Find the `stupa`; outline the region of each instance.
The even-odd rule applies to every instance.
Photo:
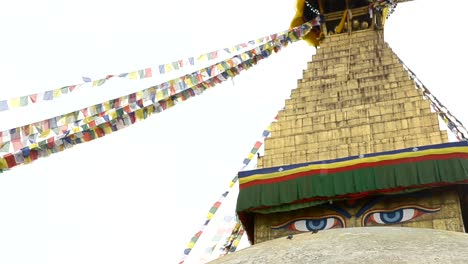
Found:
[[[399,1],[335,0],[297,0],[297,15],[290,26],[296,26],[306,21],[315,21],[314,30],[304,39],[318,49],[297,84],[272,127],[271,137],[266,139],[264,154],[258,158],[258,169],[239,172],[240,191],[236,210],[253,247],[220,259],[220,263],[229,260],[258,260],[254,255],[265,254],[259,247],[267,248],[279,243],[285,246],[281,251],[295,259],[299,253],[291,247],[294,239],[322,244],[344,234],[356,234],[354,244],[364,236],[369,241],[371,236],[391,239],[390,248],[406,239],[384,234],[426,233],[425,239],[432,237],[435,244],[445,233],[460,232],[456,239],[467,242],[468,235],[463,234],[468,225],[468,142],[463,138],[458,142],[449,143],[447,131],[441,130],[438,118],[440,113],[433,110],[424,90],[418,88],[411,74],[384,40],[385,20]],[[315,256],[328,256],[319,247],[314,247]],[[337,254],[345,257],[353,252],[341,249]],[[312,263],[314,254],[308,254],[303,263]],[[386,249],[379,249],[370,253],[377,256]],[[468,253],[462,253],[456,261],[468,257]],[[455,241],[453,251],[462,250]],[[434,259],[428,256],[427,263],[433,263]]]

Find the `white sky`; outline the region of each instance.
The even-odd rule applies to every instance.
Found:
[[[110,135],[27,165],[15,168],[0,175],[0,263],[173,263],[179,260],[192,235],[200,228],[210,207],[226,189],[255,142],[283,105],[315,50],[302,43],[296,43],[228,82],[135,125]],[[294,10],[294,1],[248,0],[150,1],[146,0],[120,1],[38,1],[6,1],[0,10],[0,67],[1,77],[0,100],[56,88],[81,82],[81,76],[99,77],[150,67],[226,47],[287,29]],[[467,97],[466,80],[467,45],[463,20],[468,4],[461,0],[420,0],[399,5],[387,23],[386,40],[403,61],[411,68],[434,94],[464,123],[468,125],[468,116],[463,109]],[[104,86],[75,92],[61,99],[27,108],[0,113],[0,129],[3,130],[78,109],[157,84],[157,79],[136,81],[124,80],[109,82]],[[231,194],[219,216],[233,213],[237,194]],[[201,251],[210,243],[199,241]],[[197,263],[199,259],[195,251],[191,262]]]

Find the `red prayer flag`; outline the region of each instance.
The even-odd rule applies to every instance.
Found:
[[[255,144],[254,148],[258,149],[262,146],[262,142],[258,141],[255,143]]]
[[[37,99],[37,94],[34,94],[29,96],[32,102],[35,103]]]
[[[5,155],[4,158],[6,160],[8,168],[11,168],[17,165],[14,155],[10,153],[9,153]]]
[[[152,77],[152,69],[151,68],[147,68],[146,70],[145,68],[145,77],[147,78]]]

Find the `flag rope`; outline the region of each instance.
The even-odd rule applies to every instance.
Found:
[[[437,113],[442,119],[450,130],[455,136],[459,141],[467,141],[468,132],[462,122],[458,119],[436,98],[422,82],[410,68],[397,56],[398,61],[403,65],[404,69],[408,72],[411,79],[415,81],[417,89],[421,91],[424,96],[430,100],[432,106]]]

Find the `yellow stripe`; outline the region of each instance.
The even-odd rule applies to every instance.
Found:
[[[361,158],[345,161],[332,163],[328,164],[315,164],[298,168],[293,169],[284,171],[265,174],[257,174],[247,177],[239,179],[239,183],[242,184],[257,180],[272,179],[277,178],[296,173],[312,170],[327,169],[331,169],[350,166],[363,163],[371,163],[383,161],[388,160],[394,160],[404,158],[420,157],[422,156],[438,154],[461,153],[468,153],[468,147],[450,147],[452,148],[433,149],[395,154],[384,155],[375,157]]]

